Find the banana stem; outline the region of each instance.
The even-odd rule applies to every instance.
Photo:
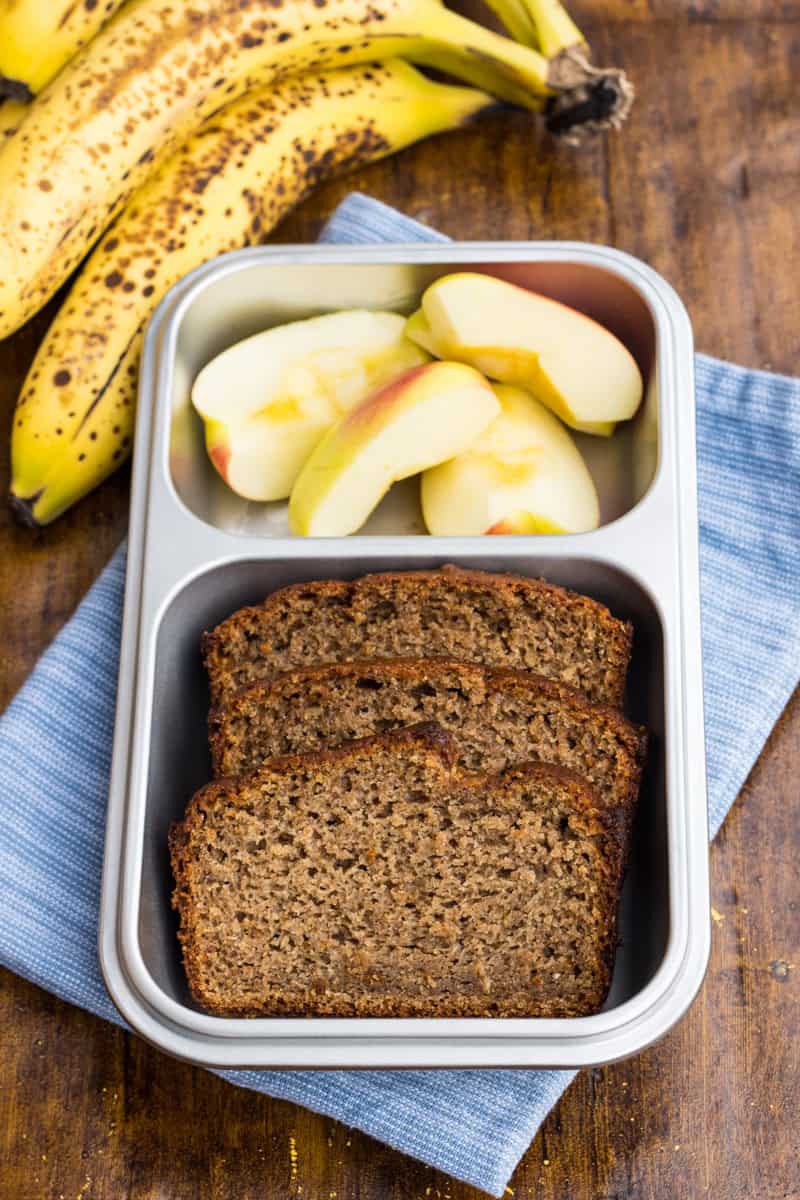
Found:
[[[525,0],[485,0],[486,4],[495,14],[513,39],[522,44],[539,50],[540,48],[535,25],[532,21]]]
[[[559,0],[486,0],[487,4],[495,13],[515,41],[536,49],[547,59],[553,59],[564,50],[574,47],[586,47],[587,43],[582,33]]]
[[[627,118],[635,95],[634,88],[623,71],[615,68],[594,68],[583,48],[575,46],[563,50],[551,62],[549,78],[556,93],[546,106],[545,123],[549,132],[570,144],[579,144],[588,134],[610,129],[619,129]]]
[[[549,131],[567,142],[576,143],[587,133],[609,128],[619,128],[627,117],[634,97],[634,89],[623,71],[614,68],[600,69],[591,64],[589,46],[582,33],[559,0],[485,0],[514,38],[527,47],[537,49],[547,61],[547,82],[554,95],[546,103],[546,125]]]
[[[527,12],[536,34],[536,44],[541,52],[549,59],[553,59],[563,51],[576,47],[587,49],[587,43],[582,33],[559,0],[520,0]]]

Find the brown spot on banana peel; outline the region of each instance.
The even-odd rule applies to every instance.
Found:
[[[623,70],[612,68],[596,68],[590,63],[583,47],[577,45],[564,49],[549,62],[547,83],[557,93],[547,101],[545,108],[545,122],[547,130],[568,144],[578,145],[587,135],[609,129],[619,129],[627,118],[635,96],[635,89]]]
[[[58,23],[57,29],[62,29],[72,15],[78,3],[72,3],[65,9]],[[91,5],[91,9],[89,6],[89,0],[86,0],[85,6],[90,12],[96,5],[96,0]]]

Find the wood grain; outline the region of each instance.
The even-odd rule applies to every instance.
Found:
[[[578,152],[554,146],[527,114],[499,113],[478,127],[434,141],[323,189],[278,229],[274,241],[310,241],[338,201],[356,186],[460,238],[574,238],[612,243],[642,256],[668,277],[688,301],[699,349],[777,370],[796,371],[800,347],[800,298],[795,230],[798,165],[797,65],[800,60],[800,3],[783,0],[610,0],[584,1],[575,11],[596,46],[596,59],[624,63],[637,83],[638,102],[626,132]],[[796,1115],[800,1107],[798,968],[800,960],[798,777],[800,773],[800,696],[794,697],[712,851],[713,951],[706,984],[687,1018],[662,1042],[632,1061],[582,1074],[546,1122],[509,1185],[516,1199],[576,1200],[800,1200]],[[299,1197],[303,1200],[467,1200],[480,1194],[322,1117],[230,1086],[207,1074],[168,1060],[138,1041],[5,974],[0,994],[0,1195],[11,1200],[240,1200]],[[128,480],[123,472],[51,529],[32,535],[0,512],[0,609],[2,657],[0,704],[10,698],[125,533]],[[0,347],[0,485],[7,482],[7,436],[15,391],[47,319],[42,318]]]

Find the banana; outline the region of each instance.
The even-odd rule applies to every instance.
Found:
[[[263,88],[221,110],[139,189],[84,266],[39,349],[19,397],[12,428],[12,506],[28,524],[47,524],[116,469],[130,453],[139,355],[145,323],[168,288],[190,270],[223,251],[260,241],[290,208],[321,180],[384,156],[426,136],[462,125],[497,103],[493,97],[473,89],[434,83],[405,62],[397,60],[286,80],[272,89]]]
[[[0,96],[8,96],[20,101],[30,101],[95,34],[124,0],[4,0],[0,0]]]
[[[539,109],[551,94],[548,61],[534,49],[518,44],[446,9],[439,0],[282,0],[171,0],[131,0],[45,90],[0,156],[0,336],[11,334],[40,308],[67,277],[160,158],[175,149],[212,112],[252,88],[307,70],[398,56],[437,67],[513,103]]]
[[[6,140],[14,134],[28,110],[28,106],[22,102],[6,99],[0,102],[0,151]]]

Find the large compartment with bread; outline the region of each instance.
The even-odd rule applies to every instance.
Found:
[[[165,302],[149,332],[141,385],[127,597],[103,899],[101,959],[108,986],[121,1012],[143,1035],[181,1058],[222,1066],[581,1066],[631,1054],[662,1034],[684,1012],[701,981],[708,950],[708,901],[690,331],[684,309],[665,283],[637,260],[602,248],[543,244],[442,246],[260,249],[228,256],[184,280]],[[181,959],[167,842],[170,828],[191,812],[218,813],[215,773],[261,770],[259,754],[328,754],[328,747],[355,737],[388,737],[373,754],[392,767],[392,738],[415,718],[471,732],[452,769],[467,804],[471,792],[458,773],[502,767],[499,747],[522,710],[527,729],[521,747],[562,743],[552,769],[591,775],[590,785],[624,804],[647,753],[619,911],[613,978],[603,1006],[574,1007],[592,1015],[533,1015],[519,997],[499,1016],[479,999],[457,1006],[344,1002],[305,1016],[293,1001],[197,1004],[189,988]],[[429,281],[466,267],[511,280],[573,305],[613,330],[638,361],[646,386],[640,415],[611,439],[593,439],[587,458],[600,498],[603,523],[593,532],[573,535],[437,538],[421,535],[412,487],[396,486],[359,536],[310,540],[288,536],[284,506],[251,504],[229,492],[210,468],[189,396],[193,379],[214,354],[242,337],[282,320],[355,305],[411,311]],[[260,605],[280,589],[299,585],[312,614],[324,579],[335,604],[351,603],[352,581],[376,573],[395,578],[411,571],[454,583],[478,571],[555,585],[598,602],[634,631],[621,716],[614,676],[581,679],[555,655],[537,684],[535,656],[483,662],[466,636],[446,655],[447,641],[386,640],[400,650],[382,654],[379,636],[354,655],[362,666],[317,669],[325,653],[306,646],[281,661],[278,681],[261,680],[258,665],[231,681],[249,688],[233,717],[219,701],[228,665],[220,658],[212,698],[200,649],[202,637],[243,607]],[[588,728],[593,742],[623,747],[604,775],[578,744]],[[275,709],[248,744],[241,739],[253,720],[253,705]],[[282,736],[279,712],[301,692],[307,712],[295,698],[296,725]],[[311,727],[325,703],[342,706],[321,734]],[[490,701],[495,730],[480,730],[480,705]],[[185,864],[188,842],[173,834],[174,863]],[[237,622],[245,637],[261,636],[249,617]],[[535,642],[537,629],[519,626],[517,640]],[[320,645],[335,645],[336,628],[326,626]],[[351,700],[359,687],[370,700],[354,711]],[[585,704],[570,688],[596,689]],[[590,705],[612,703],[602,721]],[[205,641],[206,660],[216,652],[213,637]],[[461,698],[445,704],[447,689]]]

